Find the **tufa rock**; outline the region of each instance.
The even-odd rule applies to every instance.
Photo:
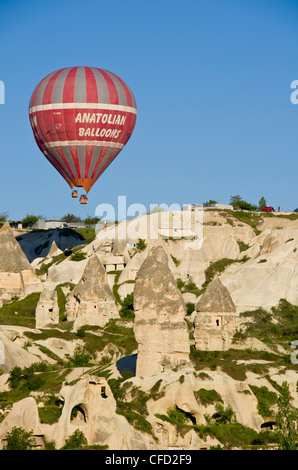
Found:
[[[66,314],[69,321],[74,320],[74,330],[84,325],[97,325],[102,327],[112,318],[119,318],[119,315],[112,292],[107,282],[107,275],[96,254],[93,254],[88,261],[82,276],[79,282],[69,296],[66,306]]]
[[[35,316],[36,324],[36,328],[40,328],[47,327],[51,325],[57,325],[59,322],[59,313],[58,298],[57,291],[53,289],[49,288],[45,288],[42,292],[36,307]]]
[[[236,331],[237,321],[236,309],[232,299],[227,289],[223,285],[217,276],[211,281],[206,290],[197,303],[196,308],[197,313],[194,318],[194,330],[195,348],[199,350],[226,350],[231,347],[232,339]]]
[[[14,235],[9,223],[7,221],[0,230],[0,295],[2,296],[14,294],[19,295],[24,295],[37,290],[40,290],[40,282],[33,270],[25,254],[22,250]]]
[[[200,298],[196,305],[196,311],[205,312],[235,312],[236,310],[235,306],[231,297],[226,287],[224,287],[222,283],[218,277],[215,277],[210,283],[205,291]]]
[[[51,247],[47,255],[48,258],[50,258],[58,255],[63,253],[63,251],[59,249],[57,245],[55,240],[53,240]]]
[[[136,339],[138,343],[138,356],[136,370],[136,376],[150,376],[174,367],[189,364],[189,356],[190,348],[187,325],[184,319],[186,308],[181,293],[177,287],[176,281],[168,265],[168,257],[162,247],[158,246],[152,248],[140,269],[136,278],[134,293],[134,307],[135,315],[134,330]]]

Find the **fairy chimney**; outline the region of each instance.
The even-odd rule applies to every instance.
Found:
[[[14,235],[9,223],[7,221],[0,230],[0,295],[5,296],[13,294],[20,295],[24,295],[35,290],[39,290],[40,281],[35,274],[25,254],[22,250]]]
[[[196,305],[196,314],[194,318],[194,330],[195,348],[199,350],[226,350],[230,348],[233,335],[236,331],[236,324],[237,318],[235,305],[228,291],[217,276],[211,281],[206,290],[202,295]]]
[[[58,298],[57,291],[49,288],[45,288],[41,293],[39,300],[36,307],[35,316],[36,324],[36,328],[40,328],[47,327],[53,325],[57,325],[59,322],[59,313]]]
[[[107,281],[107,275],[96,254],[90,257],[80,280],[69,296],[66,306],[66,314],[69,321],[74,320],[74,330],[78,329],[81,325],[91,325],[104,326],[111,318],[119,318],[119,315],[115,300]]]
[[[134,309],[135,313],[134,330],[136,340],[138,344],[138,353],[136,371],[136,376],[152,376],[164,370],[189,364],[190,345],[187,325],[184,319],[186,312],[186,308],[181,293],[178,288],[174,277],[168,266],[168,258],[162,247],[158,246],[152,248],[137,274],[134,291]]]

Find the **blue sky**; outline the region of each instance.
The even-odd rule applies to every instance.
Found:
[[[10,219],[22,219],[27,213],[40,214],[50,218],[59,218],[69,212],[83,217],[94,214],[98,204],[107,203],[117,207],[118,196],[127,196],[127,205],[138,203],[148,208],[150,204],[176,204],[201,203],[213,198],[222,203],[229,203],[231,195],[239,194],[248,202],[257,203],[263,195],[269,204],[284,211],[298,208],[297,182],[298,128],[298,107],[291,103],[291,82],[298,79],[298,2],[287,0],[171,0],[64,0],[48,2],[0,0],[0,35],[1,45],[0,78],[5,84],[5,104],[0,106],[1,212],[8,211]],[[88,206],[82,206],[70,197],[70,188],[37,148],[28,119],[28,106],[32,90],[45,75],[59,68],[77,65],[89,65],[112,71],[121,77],[131,88],[137,101],[138,113],[135,130],[127,145],[90,190]]]

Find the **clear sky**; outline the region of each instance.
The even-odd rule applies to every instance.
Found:
[[[248,202],[257,203],[263,195],[269,204],[287,211],[298,207],[297,181],[298,131],[298,106],[291,103],[291,82],[298,79],[298,2],[294,0],[102,0],[19,1],[0,0],[0,79],[5,85],[5,104],[0,104],[0,155],[1,161],[0,212],[8,211],[10,219],[21,219],[28,213],[43,215],[50,219],[73,213],[82,217],[94,215],[97,204],[108,203],[117,207],[117,196],[127,196],[127,204],[176,204],[201,203],[213,198],[222,203],[229,203],[231,195],[239,194]],[[131,88],[137,101],[138,113],[136,127],[128,144],[91,189],[87,207],[70,198],[70,188],[37,148],[28,119],[28,105],[32,91],[42,78],[54,70],[75,65],[89,65],[109,70],[120,76]]]

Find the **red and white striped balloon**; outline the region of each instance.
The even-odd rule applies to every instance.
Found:
[[[122,79],[111,72],[93,67],[78,66],[62,69],[49,74],[36,87],[31,98],[29,108],[30,121],[37,144],[45,156],[58,171],[71,187],[83,187],[87,194],[96,181],[127,143],[135,127],[137,110],[135,99],[132,92]]]

